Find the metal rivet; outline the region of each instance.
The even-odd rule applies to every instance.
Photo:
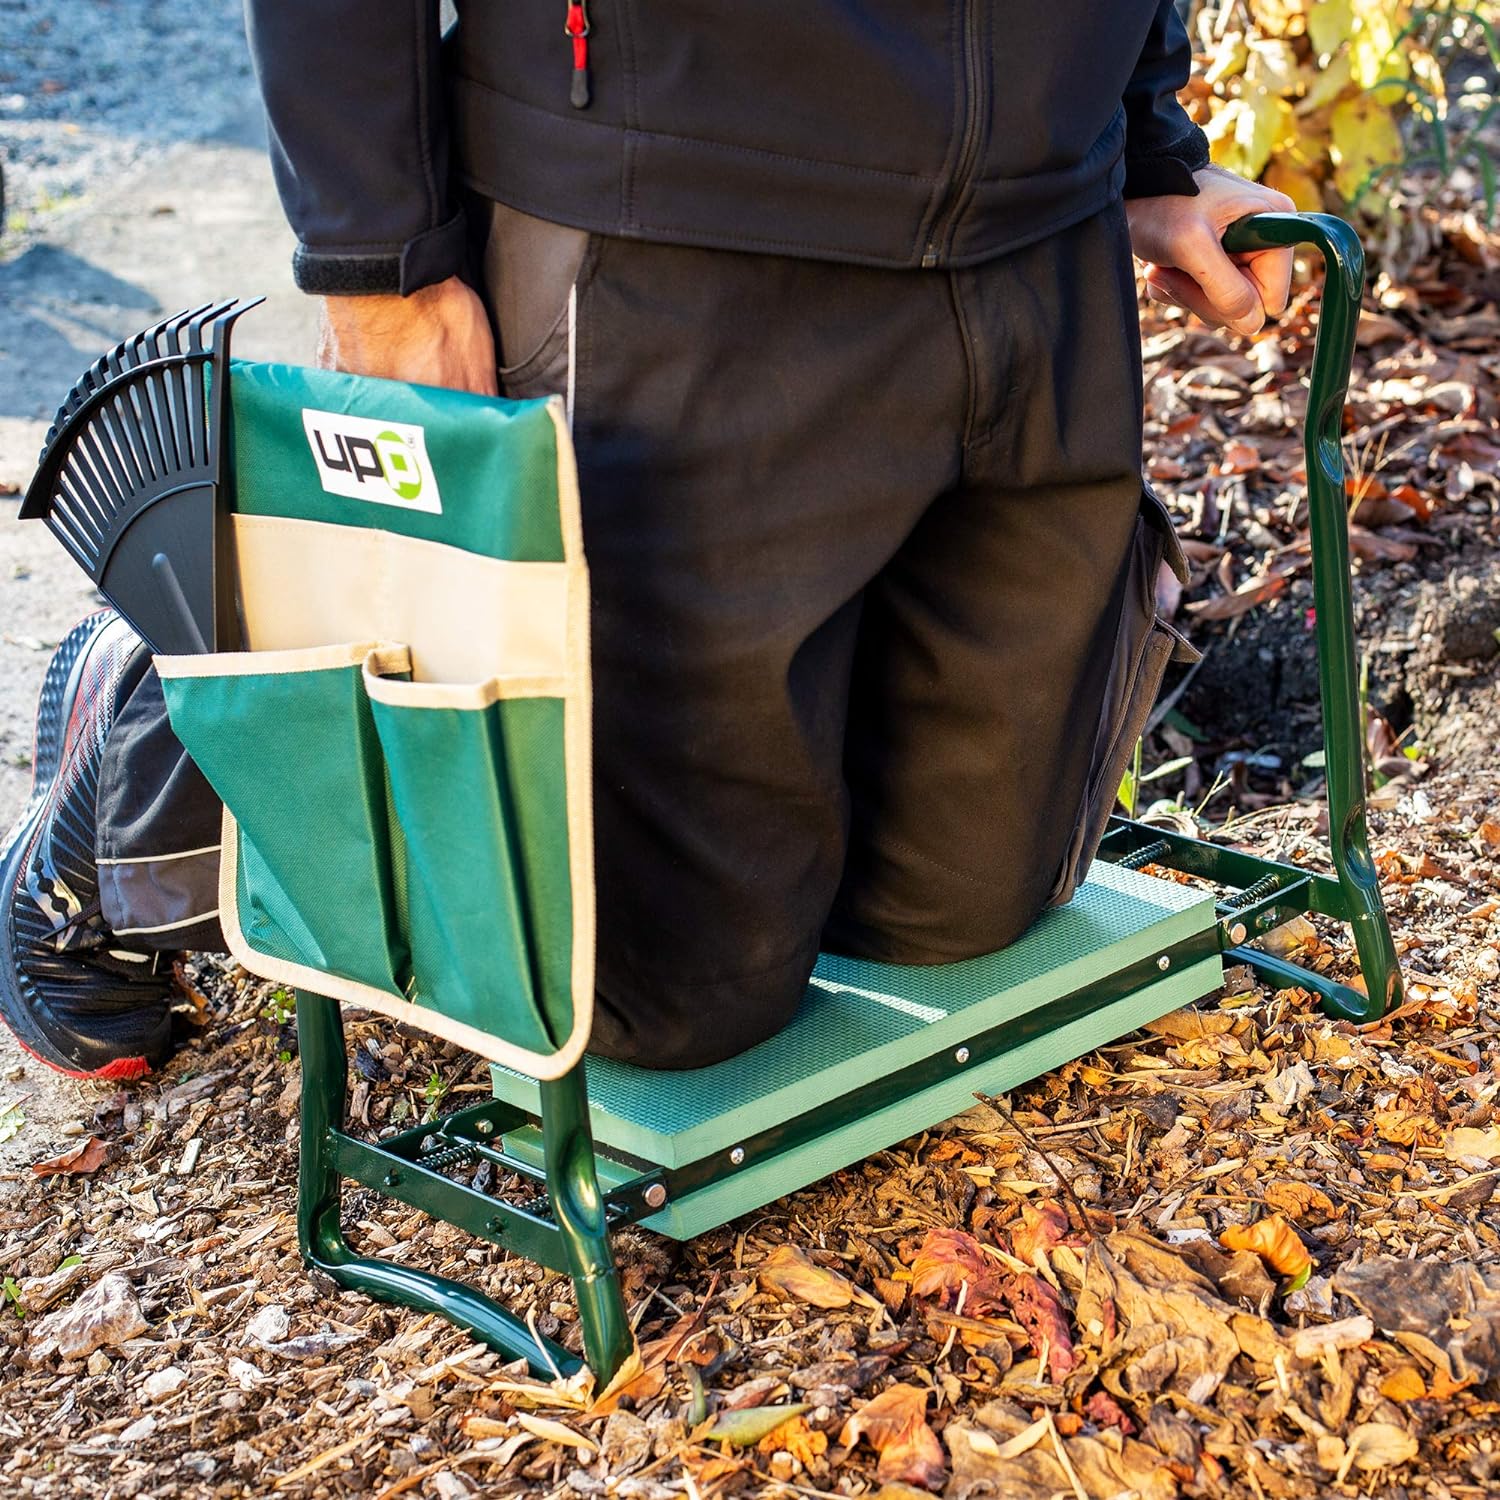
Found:
[[[400,1182],[400,1176],[398,1172],[394,1170],[388,1170],[383,1179],[385,1187],[394,1187]]]
[[[481,1119],[475,1122],[475,1130],[477,1134],[484,1136],[490,1136],[494,1131],[495,1127],[493,1121],[486,1119]]]
[[[961,1065],[967,1063],[970,1057],[970,1049],[966,1046],[960,1046],[955,1052],[954,1056],[957,1063]]]
[[[1164,971],[1168,970],[1171,965],[1171,960],[1168,955],[1164,954],[1157,959],[1157,966],[1159,970]]]
[[[1232,943],[1236,945],[1244,943],[1248,935],[1247,930],[1243,922],[1236,922],[1229,928],[1229,936]]]
[[[736,1166],[742,1164],[745,1158],[745,1152],[743,1146],[736,1146],[729,1152],[729,1159],[732,1164]]]
[[[498,1235],[504,1230],[504,1221],[498,1216],[492,1216],[487,1222],[486,1228],[490,1233]]]
[[[662,1207],[666,1203],[667,1195],[665,1187],[660,1183],[654,1183],[647,1187],[643,1195],[644,1200],[647,1206],[654,1209]]]

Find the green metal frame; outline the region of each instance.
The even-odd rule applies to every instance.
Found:
[[[634,1343],[609,1244],[613,1226],[650,1219],[669,1199],[704,1188],[735,1168],[722,1155],[668,1171],[648,1163],[597,1159],[590,1128],[585,1064],[541,1086],[536,1116],[495,1098],[374,1145],[345,1131],[346,1049],[338,1005],[325,997],[301,992],[297,1012],[303,1074],[298,1232],[304,1260],[339,1283],[372,1296],[442,1315],[539,1375],[576,1373],[582,1362],[499,1304],[463,1283],[355,1252],[343,1236],[340,1195],[345,1177],[571,1277],[577,1294],[585,1360],[602,1381],[617,1372]],[[1213,952],[1248,963],[1272,982],[1313,990],[1328,1013],[1356,1021],[1373,1021],[1401,999],[1400,973],[1366,831],[1363,745],[1351,592],[1341,427],[1363,279],[1363,252],[1350,226],[1326,214],[1270,214],[1239,221],[1225,235],[1226,248],[1237,253],[1307,243],[1322,251],[1327,271],[1312,370],[1305,436],[1331,842],[1336,875],[1332,878],[1126,819],[1113,819],[1099,854],[1129,866],[1164,865],[1224,886],[1213,935],[1178,956],[1188,961]],[[1350,923],[1367,989],[1365,994],[1247,945],[1277,924],[1308,910]],[[747,1144],[762,1159],[801,1144],[929,1083],[935,1060],[926,1057],[897,1074],[834,1099],[793,1120],[773,1120]],[[1120,973],[1109,986],[1071,994],[1040,1010],[1032,1025],[1050,1029],[1145,982],[1145,973]],[[482,1161],[525,1182],[526,1194],[508,1198],[489,1194],[445,1174]],[[974,1044],[997,1055],[1018,1043],[1003,1026]],[[506,1145],[534,1135],[540,1127],[541,1155]]]

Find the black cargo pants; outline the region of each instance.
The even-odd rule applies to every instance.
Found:
[[[1123,210],[1119,205],[1034,245],[965,271],[913,272],[618,240],[544,224],[502,208],[480,218],[483,276],[497,323],[505,394],[565,394],[571,410],[592,586],[598,978],[595,1051],[652,1066],[694,1066],[742,1051],[790,1019],[819,947],[901,963],[940,964],[1011,943],[1085,867],[1165,658],[1152,627],[1152,582],[1171,530],[1140,481],[1141,394],[1136,303]],[[162,776],[119,755],[120,786]]]

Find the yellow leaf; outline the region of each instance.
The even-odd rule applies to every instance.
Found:
[[[1230,31],[1221,39],[1204,73],[1204,81],[1212,86],[1239,74],[1244,70],[1249,54],[1244,34],[1240,31]]]
[[[1353,34],[1354,16],[1351,0],[1321,0],[1313,5],[1307,19],[1307,34],[1316,54],[1326,56],[1336,51]]]
[[[1368,183],[1373,173],[1402,159],[1403,149],[1398,129],[1388,110],[1368,94],[1359,94],[1336,105],[1331,114],[1330,154],[1334,164],[1334,185],[1346,201],[1353,201]]]
[[[1342,50],[1331,59],[1327,66],[1319,70],[1303,97],[1296,106],[1296,113],[1306,116],[1313,113],[1336,100],[1351,84],[1351,65],[1348,53]]]
[[[1218,165],[1249,179],[1256,179],[1266,164],[1276,141],[1285,128],[1291,113],[1289,104],[1262,90],[1248,90],[1239,98],[1228,102],[1213,117],[1205,129],[1209,142],[1212,160]]]
[[[1483,1129],[1460,1127],[1447,1132],[1443,1140],[1444,1155],[1450,1160],[1458,1161],[1468,1159],[1490,1162],[1500,1160],[1500,1125]]]
[[[1384,80],[1405,80],[1409,75],[1409,67],[1404,57],[1396,48],[1396,38],[1399,28],[1395,14],[1399,7],[1390,0],[1352,0],[1355,24],[1350,41],[1351,76],[1361,89],[1368,90]],[[1399,96],[1399,84],[1393,82],[1389,89],[1381,87],[1388,104]]]
[[[1355,1427],[1346,1440],[1347,1450],[1355,1466],[1366,1471],[1385,1468],[1408,1462],[1418,1455],[1419,1445],[1415,1437],[1395,1424],[1380,1422],[1367,1422]]]
[[[1256,30],[1265,36],[1278,38],[1299,35],[1305,30],[1308,24],[1307,14],[1310,8],[1316,10],[1315,0],[1249,0],[1249,8]]]
[[[1313,212],[1321,210],[1323,206],[1321,187],[1316,177],[1306,169],[1297,165],[1286,156],[1278,156],[1269,161],[1261,180],[1268,187],[1292,197],[1298,211]]]
[[[1274,38],[1254,39],[1249,45],[1249,57],[1245,72],[1247,84],[1253,88],[1263,88],[1273,93],[1285,95],[1297,91],[1299,86],[1299,64],[1295,49],[1290,42]]]
[[[1256,1254],[1279,1274],[1299,1283],[1310,1273],[1312,1261],[1305,1247],[1288,1222],[1279,1214],[1272,1214],[1248,1226],[1232,1226],[1220,1235],[1220,1244],[1229,1250],[1247,1250]]]

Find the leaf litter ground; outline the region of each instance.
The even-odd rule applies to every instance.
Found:
[[[1492,761],[1496,643],[1485,610],[1496,609],[1495,242],[1460,222],[1404,286],[1386,285],[1367,312],[1350,425],[1364,637],[1377,655],[1375,847],[1409,982],[1402,1010],[1368,1028],[1324,1020],[1303,991],[1273,992],[1236,970],[1222,993],[684,1247],[629,1231],[618,1248],[641,1357],[610,1390],[531,1380],[441,1321],[374,1304],[308,1278],[295,1251],[297,1064],[285,1001],[232,967],[202,959],[183,966],[195,1036],[160,1079],[98,1097],[44,1164],[0,1181],[1,1490],[8,1496],[622,1496],[818,1495],[1080,1497],[1487,1496],[1500,1489],[1500,775]],[[1247,345],[1147,316],[1149,464],[1198,566],[1186,596],[1163,598],[1226,665],[1251,642],[1303,671],[1310,657],[1296,438],[1309,297],[1278,334]],[[1199,804],[1227,838],[1283,859],[1328,867],[1317,767],[1232,728],[1223,681],[1197,722],[1176,693],[1145,758],[1182,760],[1158,815],[1188,821]],[[349,1192],[345,1217],[373,1253],[470,1278],[576,1348],[577,1321],[566,1281],[361,1191]],[[369,1018],[352,1020],[351,1108],[361,1127],[380,1134],[481,1095],[484,1075],[471,1059]],[[1303,921],[1275,935],[1282,952],[1349,979],[1353,957],[1340,929]],[[1313,711],[1289,666],[1275,713],[1286,722]]]

